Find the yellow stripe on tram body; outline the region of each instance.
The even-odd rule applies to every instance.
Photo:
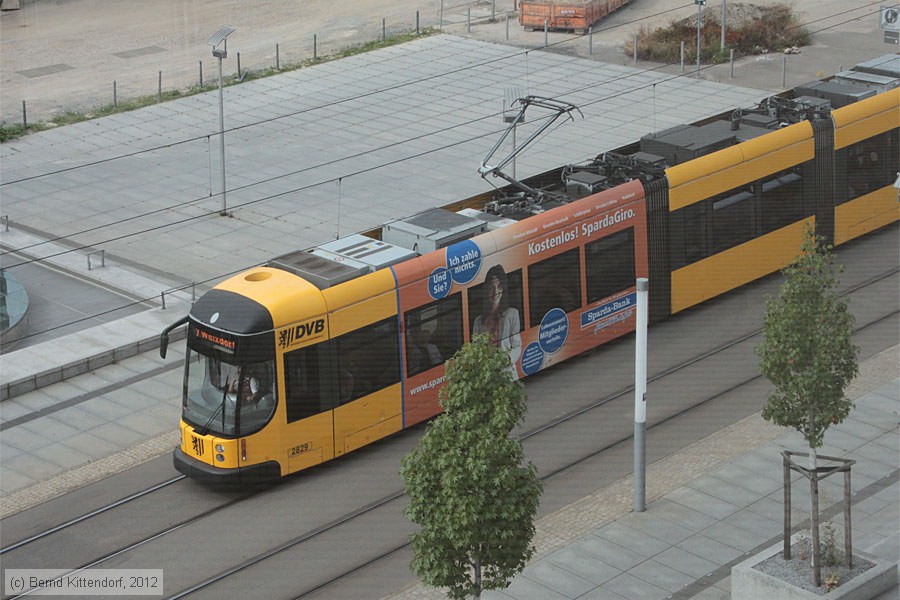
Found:
[[[847,147],[874,136],[896,128],[900,125],[900,88],[896,88],[872,98],[834,110],[832,114],[835,124],[835,150]]]
[[[672,314],[678,312],[778,270],[790,262],[797,255],[802,239],[805,220],[788,226],[672,272],[671,280],[672,296]]]
[[[814,155],[814,145],[812,127],[808,122],[802,122],[670,168],[665,171],[670,185],[669,200],[669,211],[674,211],[732,189],[742,186],[766,176],[812,159]]]
[[[835,212],[835,227],[834,240],[836,246],[896,221],[900,218],[900,204],[898,204],[898,190],[892,186],[887,186],[869,194],[860,197],[836,207]]]

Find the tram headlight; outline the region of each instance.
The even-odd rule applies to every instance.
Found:
[[[224,451],[224,446],[221,444],[216,444],[215,447],[216,452],[221,453],[225,452]]]
[[[224,462],[225,460],[225,459],[224,455],[219,453],[215,457],[218,462]]]

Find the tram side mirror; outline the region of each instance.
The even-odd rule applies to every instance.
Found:
[[[167,333],[162,333],[160,336],[159,352],[161,358],[165,359],[167,351],[167,347],[169,342],[169,338]]]
[[[163,330],[160,336],[160,343],[159,347],[160,357],[164,359],[166,356],[169,339],[169,333],[173,330],[187,323],[189,317],[185,316]]]

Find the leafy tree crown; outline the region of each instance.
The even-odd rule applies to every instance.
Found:
[[[412,536],[413,552],[412,568],[425,584],[447,588],[450,598],[462,599],[486,589],[505,588],[533,555],[534,520],[542,487],[534,464],[523,465],[524,455],[520,442],[510,437],[511,430],[523,420],[526,409],[524,388],[508,374],[509,358],[505,351],[492,345],[487,335],[477,336],[457,353],[447,367],[447,382],[439,395],[444,412],[431,422],[416,448],[403,461],[401,472],[410,502],[406,515],[421,528]]]
[[[845,396],[845,389],[858,372],[857,354],[859,350],[852,341],[854,319],[845,300],[837,293],[837,275],[841,270],[834,265],[830,246],[807,224],[801,246],[801,254],[782,271],[785,280],[777,297],[767,297],[764,321],[764,341],[756,347],[762,372],[775,386],[762,412],[763,418],[778,425],[792,427],[801,433],[812,449],[822,447],[825,432],[831,425],[843,422],[854,405]]]

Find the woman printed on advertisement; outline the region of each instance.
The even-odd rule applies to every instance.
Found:
[[[510,372],[514,380],[518,379],[518,372],[516,368],[516,363],[521,353],[521,338],[519,333],[521,328],[520,315],[516,308],[509,306],[508,278],[502,266],[498,264],[489,269],[485,278],[482,314],[475,318],[472,330],[472,336],[484,333],[489,335],[494,344],[506,350],[510,358]]]

